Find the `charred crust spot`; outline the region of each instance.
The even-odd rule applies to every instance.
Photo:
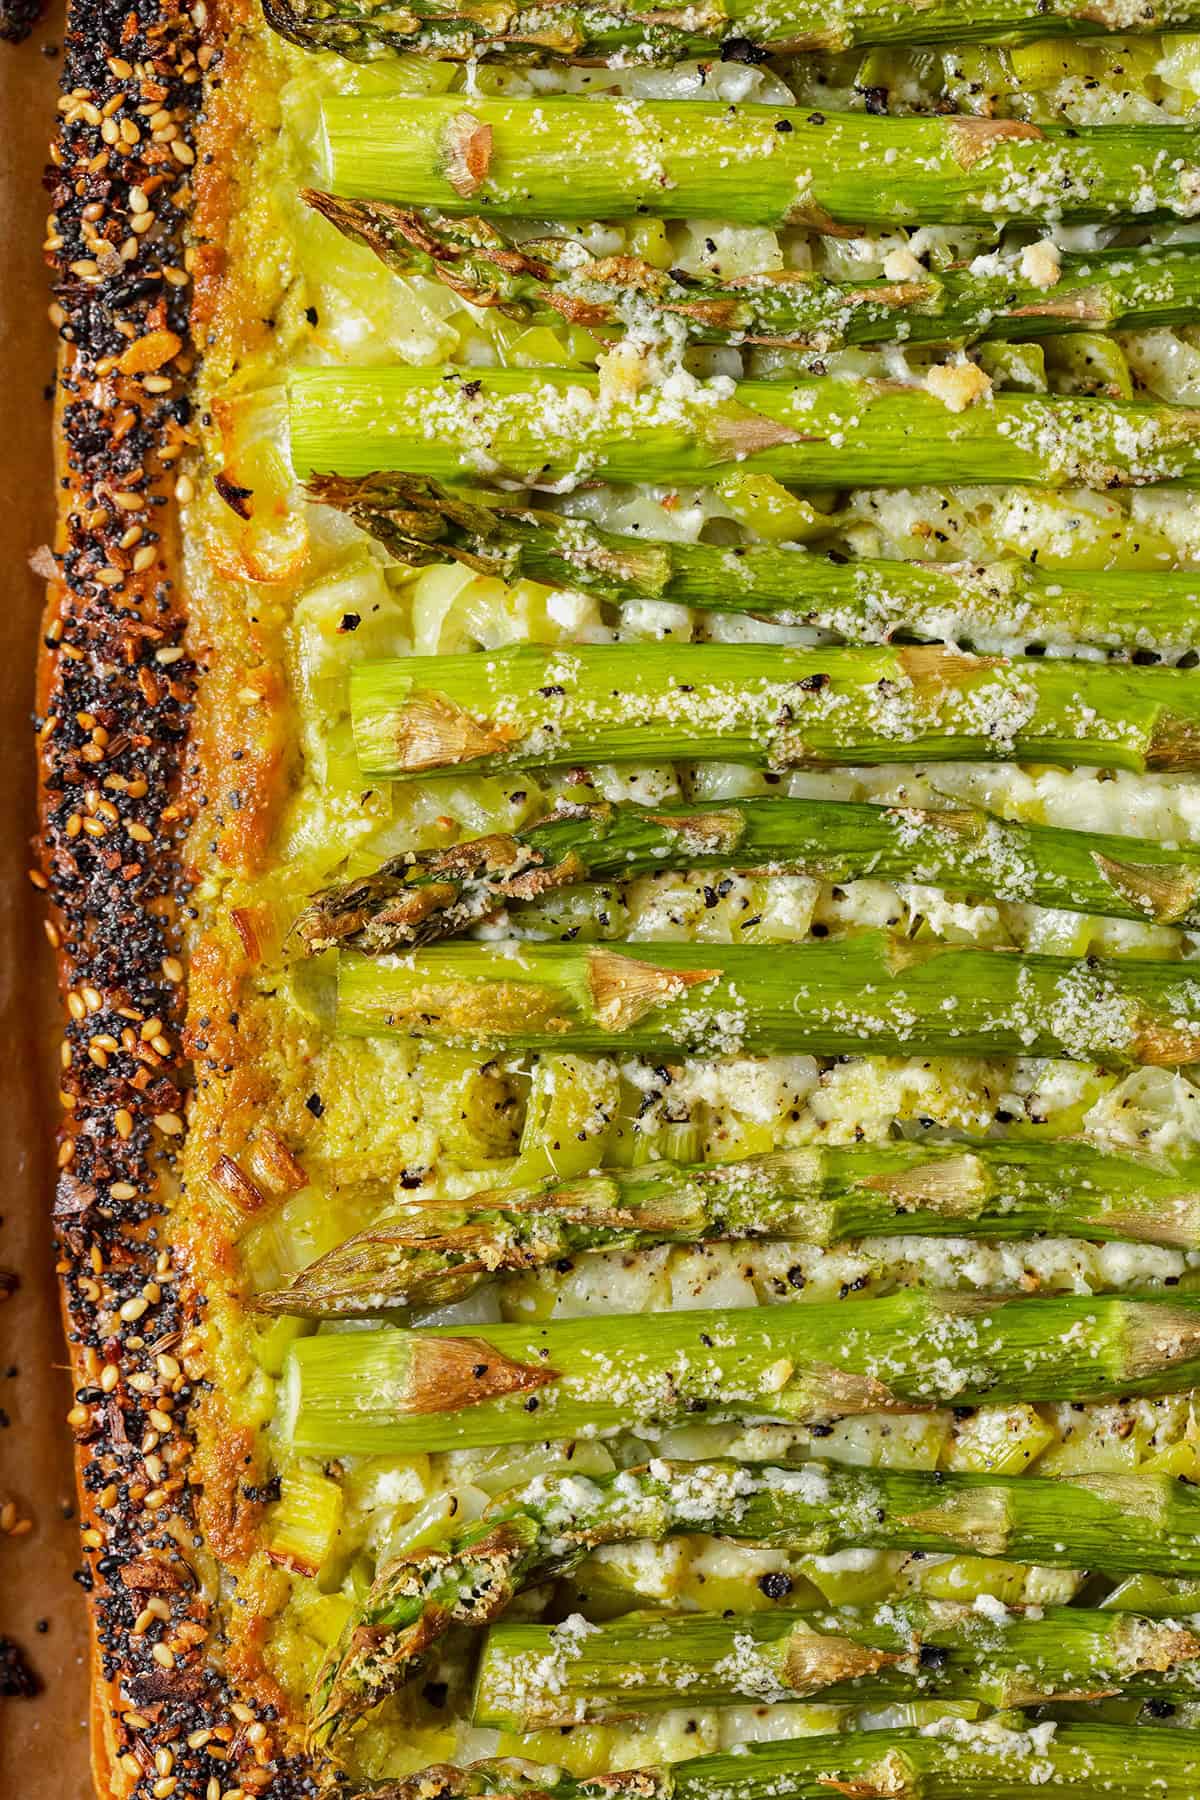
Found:
[[[214,485],[219,496],[239,518],[246,520],[252,516],[253,509],[251,503],[254,490],[236,483],[223,472],[218,472],[214,477]]]

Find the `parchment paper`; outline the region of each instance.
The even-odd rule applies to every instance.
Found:
[[[26,557],[51,534],[50,402],[44,391],[54,374],[54,337],[46,318],[47,280],[40,250],[47,204],[41,177],[54,116],[62,26],[60,10],[52,6],[29,40],[17,47],[0,43],[0,1266],[18,1271],[21,1286],[0,1308],[0,1500],[12,1500],[34,1528],[15,1538],[0,1534],[0,1633],[19,1642],[44,1686],[34,1699],[0,1699],[0,1800],[87,1800],[91,1793],[86,1730],[86,1635],[83,1594],[71,1577],[80,1560],[73,1510],[74,1478],[66,1412],[71,1403],[49,1244],[48,1213],[52,1189],[53,1076],[57,1038],[50,955],[41,930],[42,908],[26,877],[34,804],[34,760],[30,722],[42,586],[29,571]]]

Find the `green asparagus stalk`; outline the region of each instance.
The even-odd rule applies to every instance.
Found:
[[[444,1542],[387,1560],[324,1666],[313,1704],[319,1733],[329,1734],[417,1675],[437,1641],[453,1624],[477,1629],[497,1619],[522,1589],[570,1573],[601,1545],[702,1533],[798,1554],[831,1554],[848,1547],[1001,1557],[1042,1566],[1092,1569],[1114,1575],[1164,1571],[1176,1576],[1200,1576],[1200,1491],[1183,1481],[1153,1476],[1076,1476],[1064,1480],[845,1466],[814,1461],[793,1466],[722,1462],[665,1462],[602,1477],[542,1476],[497,1498],[482,1518],[447,1534]]]
[[[587,1779],[574,1778],[560,1769],[511,1760],[457,1767],[443,1764],[374,1789],[359,1800],[465,1800],[469,1796],[497,1795],[512,1800],[606,1800],[615,1787],[651,1800],[826,1800],[836,1793],[857,1800],[1041,1800],[1062,1792],[1088,1800],[1143,1800],[1150,1793],[1162,1800],[1194,1800],[1200,1773],[1200,1733],[1095,1723],[1025,1726],[998,1719],[976,1724],[952,1720],[921,1729],[877,1730],[740,1745],[733,1751]]]
[[[751,1417],[812,1421],[854,1413],[921,1411],[937,1405],[1091,1400],[1120,1395],[1177,1392],[1200,1380],[1200,1299],[1184,1295],[1170,1302],[1124,1297],[985,1298],[908,1289],[884,1298],[633,1316],[618,1315],[482,1326],[467,1338],[453,1328],[361,1331],[299,1338],[289,1351],[282,1429],[297,1453],[321,1456],[429,1452],[666,1428],[703,1412],[710,1422]]]
[[[935,646],[848,647],[710,643],[661,642],[575,646],[515,645],[493,652],[355,662],[350,673],[350,703],[357,760],[365,777],[399,779],[465,769],[477,773],[591,763],[715,758],[776,769],[942,761],[1022,761],[1143,771],[1193,771],[1200,766],[1200,685],[1190,671],[1046,659],[979,657]]]
[[[477,213],[572,220],[637,216],[715,216],[747,225],[866,226],[1023,222],[1044,226],[1049,206],[1062,222],[1184,220],[1200,212],[1200,132],[1192,125],[1142,125],[1081,128],[969,117],[877,117],[747,103],[568,97],[517,99],[426,93],[418,98],[329,95],[322,100],[320,128],[327,188],[342,198],[383,199],[460,215]]]
[[[1109,1592],[1100,1603],[1103,1610],[1135,1611],[1154,1617],[1178,1617],[1197,1613],[1200,1609],[1200,1583],[1194,1579],[1140,1572],[1128,1576]]]
[[[826,1702],[976,1699],[1001,1708],[1104,1698],[1189,1698],[1200,1689],[1200,1639],[1175,1622],[1069,1606],[1048,1607],[1029,1618],[1023,1611],[983,1612],[959,1603],[906,1597],[871,1609],[847,1607],[728,1615],[632,1613],[598,1626],[575,1614],[558,1626],[506,1621],[488,1631],[480,1660],[472,1714],[475,1726],[528,1731],[654,1712],[682,1705],[703,1707],[749,1701],[771,1704],[819,1697]]]
[[[660,1056],[797,1053],[819,1056],[886,1055],[1049,1056],[1117,1066],[1178,1067],[1200,1059],[1200,988],[1188,965],[1126,958],[1106,961],[902,941],[868,931],[844,939],[792,947],[630,943],[591,947],[548,942],[442,945],[400,957],[340,953],[338,977],[338,1029],[346,1035],[405,1035],[472,1049],[551,1050]]]
[[[986,564],[913,562],[848,557],[763,541],[726,546],[656,541],[601,530],[585,520],[529,507],[495,493],[480,498],[403,475],[374,475],[361,478],[313,477],[308,486],[314,499],[342,510],[404,563],[417,567],[451,558],[484,574],[585,590],[615,604],[650,600],[769,618],[781,623],[821,627],[863,644],[909,636],[997,650],[1021,641],[1065,647],[1082,643],[1123,651],[1147,650],[1172,657],[1192,649],[1200,636],[1200,576],[1187,569],[1155,572],[1050,570],[1015,558]]]
[[[964,345],[987,339],[1021,341],[1077,331],[1138,329],[1189,322],[1200,309],[1200,251],[1195,247],[1127,249],[1062,257],[1060,278],[1049,289],[1023,276],[1014,260],[987,274],[966,266],[899,279],[836,281],[812,271],[775,271],[723,280],[663,271],[633,256],[594,257],[576,240],[558,237],[510,241],[485,220],[431,217],[383,202],[345,200],[308,190],[306,201],[348,238],[365,244],[395,273],[438,279],[473,306],[497,306],[509,316],[537,324],[570,322],[595,332],[622,334],[634,318],[644,331],[648,314],[675,325],[690,341],[706,344],[764,344],[821,350],[876,343]]]
[[[812,799],[752,798],[724,801],[702,811],[678,802],[655,810],[630,804],[569,805],[516,834],[483,836],[444,850],[397,855],[371,874],[323,890],[296,923],[297,934],[310,954],[340,944],[370,953],[402,950],[461,933],[498,912],[578,884],[623,882],[668,870],[733,869],[753,874],[801,874],[841,884],[865,878],[922,884],[1070,911],[1173,925],[1200,926],[1200,849],[1168,849],[1151,840],[1011,822],[972,807],[934,809]]]
[[[656,63],[698,58],[756,62],[764,56],[813,51],[837,52],[868,45],[956,42],[1014,43],[1046,36],[1094,36],[1106,30],[1137,32],[1190,28],[1200,22],[1200,7],[1192,0],[1161,0],[1111,14],[1076,0],[1050,0],[1032,8],[1026,0],[986,0],[986,4],[945,0],[908,10],[877,0],[855,0],[834,10],[810,0],[706,0],[706,4],[651,6],[644,0],[577,0],[551,8],[532,0],[416,0],[402,7],[382,7],[367,0],[263,0],[266,17],[275,30],[304,49],[334,51],[354,61],[370,61],[389,54],[422,54],[439,60],[460,61],[499,57],[515,62]]]
[[[256,1299],[259,1311],[315,1317],[368,1316],[403,1307],[434,1307],[457,1301],[499,1274],[550,1267],[581,1254],[740,1238],[795,1239],[824,1245],[891,1234],[1015,1239],[1047,1233],[1104,1241],[1122,1240],[1200,1248],[1200,1164],[1107,1153],[1082,1143],[977,1139],[926,1144],[906,1142],[805,1147],[727,1163],[689,1165],[663,1161],[631,1169],[600,1169],[564,1181],[551,1177],[533,1187],[481,1191],[462,1204],[437,1203],[357,1234],[303,1269],[287,1287]]]
[[[591,372],[572,369],[373,367],[330,366],[299,367],[289,378],[291,448],[296,474],[358,477],[392,470],[445,482],[499,475],[512,484],[562,490],[586,480],[711,484],[738,466],[813,488],[938,483],[1111,487],[1200,483],[1200,410],[1148,402],[987,390],[986,379],[972,365],[941,372],[949,385],[945,401],[932,388],[828,377],[700,383],[685,375],[630,391]]]

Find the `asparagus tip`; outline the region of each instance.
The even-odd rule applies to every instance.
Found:
[[[449,491],[431,479],[391,472],[352,477],[314,471],[306,481],[306,493],[314,503],[332,506],[380,539],[399,561],[417,568],[449,557],[480,573],[503,576],[511,562],[499,544],[488,548],[498,529],[491,509]]]

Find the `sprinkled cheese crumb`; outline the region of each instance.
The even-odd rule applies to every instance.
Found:
[[[901,245],[890,251],[883,262],[883,273],[888,279],[900,281],[917,279],[925,274],[923,267],[907,245]]]
[[[926,387],[951,412],[960,414],[992,392],[991,379],[976,365],[965,361],[960,363],[933,366],[927,373]]]
[[[1045,290],[1057,284],[1061,275],[1061,252],[1052,239],[1044,239],[1024,247],[1021,253],[1020,268],[1021,275],[1035,286]]]
[[[646,359],[637,344],[626,339],[598,359],[600,404],[623,401],[633,398],[646,383],[649,373]]]

